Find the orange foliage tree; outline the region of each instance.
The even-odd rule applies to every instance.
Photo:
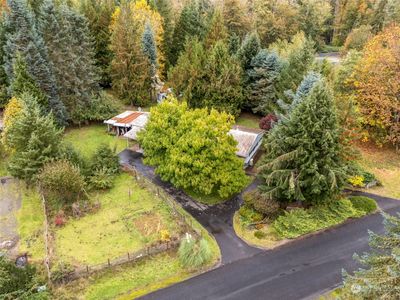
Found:
[[[389,142],[396,146],[399,150],[400,142],[400,42],[400,26],[392,25],[370,40],[365,47],[362,58],[359,61],[352,76],[352,80],[355,90],[355,95],[363,117],[363,125],[378,144]]]

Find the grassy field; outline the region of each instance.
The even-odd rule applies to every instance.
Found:
[[[357,146],[361,154],[359,162],[361,166],[365,168],[368,171],[374,174],[381,182],[383,186],[371,188],[368,192],[384,196],[400,199],[400,186],[399,182],[400,176],[400,153],[396,153],[394,149],[389,147],[379,148],[377,146],[370,144],[362,144]]]
[[[236,124],[238,125],[250,128],[259,128],[259,122],[261,118],[260,116],[247,112],[242,112],[238,118],[237,117]]]
[[[89,158],[95,151],[98,146],[104,143],[116,148],[118,152],[123,150],[128,145],[125,139],[108,134],[106,125],[102,124],[95,124],[88,126],[79,128],[75,128],[67,129],[64,138],[65,141],[69,142],[86,157]]]
[[[102,204],[99,211],[85,216],[79,219],[70,219],[65,226],[55,231],[55,250],[57,258],[74,265],[106,263],[108,258],[112,259],[130,252],[141,249],[153,242],[158,241],[161,237],[160,230],[166,230],[171,235],[179,235],[179,228],[171,213],[169,206],[146,190],[139,187],[135,180],[128,174],[124,173],[118,176],[112,189],[103,193],[92,195],[93,200],[97,200]]]
[[[20,237],[19,252],[23,253],[28,252],[30,256],[30,261],[38,263],[42,263],[45,256],[44,227],[44,216],[41,198],[39,194],[35,189],[23,187],[21,182],[22,200],[22,205],[16,216],[18,224],[18,233]]]

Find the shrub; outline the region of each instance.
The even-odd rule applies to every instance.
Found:
[[[357,187],[363,187],[365,186],[364,181],[364,177],[359,175],[355,175],[355,176],[350,177],[349,176],[348,181],[352,186]]]
[[[247,204],[244,205],[239,208],[239,214],[242,218],[243,223],[250,223],[259,222],[263,220],[264,218],[263,214],[259,212],[258,212],[251,206]]]
[[[377,210],[377,204],[375,200],[371,198],[363,196],[353,196],[348,198],[351,201],[352,205],[356,210],[364,212],[365,214],[369,214]]]
[[[275,217],[279,212],[280,208],[280,204],[276,201],[263,196],[258,190],[254,190],[244,194],[243,197],[245,203],[251,206],[257,211],[265,215],[269,218],[271,219]]]
[[[38,176],[38,180],[43,193],[47,201],[53,205],[59,206],[70,205],[74,202],[79,200],[83,196],[85,183],[78,167],[74,166],[67,160],[51,161],[45,165]]]
[[[110,95],[103,91],[96,96],[94,96],[88,108],[83,114],[81,119],[93,121],[102,121],[110,118],[116,115],[120,109],[120,104],[116,101]]]
[[[88,181],[90,189],[99,189],[103,190],[112,188],[114,183],[113,180],[114,179],[113,175],[109,174],[109,173],[108,169],[104,168],[101,169],[93,171],[95,172],[89,177]]]
[[[274,114],[271,113],[267,115],[260,120],[259,125],[260,129],[266,130],[267,131],[271,130],[274,125],[278,120],[278,117]]]
[[[208,243],[205,239],[201,239],[198,243],[190,234],[187,234],[185,238],[181,242],[178,252],[180,261],[183,266],[191,268],[197,268],[201,266],[210,261],[212,255],[210,247]]]
[[[352,217],[360,217],[366,214],[364,211],[360,211],[353,207],[352,202],[347,199],[341,199],[336,201],[332,201],[325,205],[316,206],[309,209],[294,209],[277,218],[273,223],[273,227],[279,235],[284,238],[295,238],[308,233],[339,224]]]
[[[101,144],[96,150],[92,158],[91,171],[92,169],[93,174],[97,171],[104,169],[106,170],[108,174],[117,174],[119,171],[119,159],[115,152],[117,152],[115,150],[111,149],[108,145],[104,144]]]
[[[28,265],[24,267],[17,267],[14,262],[9,260],[4,256],[0,256],[0,299],[47,299],[47,293],[37,293],[37,288],[42,284],[38,280],[36,276],[36,271],[35,267]]]
[[[60,146],[60,148],[59,153],[60,151],[59,158],[62,159],[67,160],[71,163],[76,166],[80,169],[82,174],[86,174],[85,173],[88,167],[88,163],[87,162],[80,152],[75,149],[71,143],[69,143],[63,142]]]
[[[262,239],[266,237],[267,234],[264,232],[260,230],[258,230],[254,232],[254,236],[258,239]]]

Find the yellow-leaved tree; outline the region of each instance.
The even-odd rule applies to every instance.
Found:
[[[400,26],[391,25],[369,41],[364,48],[363,55],[356,66],[351,78],[352,83],[354,87],[356,99],[363,117],[363,124],[375,141],[379,144],[390,142],[398,149],[400,145],[400,43]]]
[[[5,106],[4,117],[4,127],[1,138],[3,144],[8,152],[13,150],[8,147],[7,139],[7,136],[8,128],[12,125],[16,118],[20,115],[22,111],[23,105],[21,101],[15,97],[13,97],[8,103],[6,107]]]

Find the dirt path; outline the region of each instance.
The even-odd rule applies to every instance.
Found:
[[[0,180],[0,251],[5,251],[12,256],[16,250],[16,246],[19,238],[18,239],[17,225],[16,212],[20,209],[22,196],[20,190],[18,181],[9,177],[2,177]]]

